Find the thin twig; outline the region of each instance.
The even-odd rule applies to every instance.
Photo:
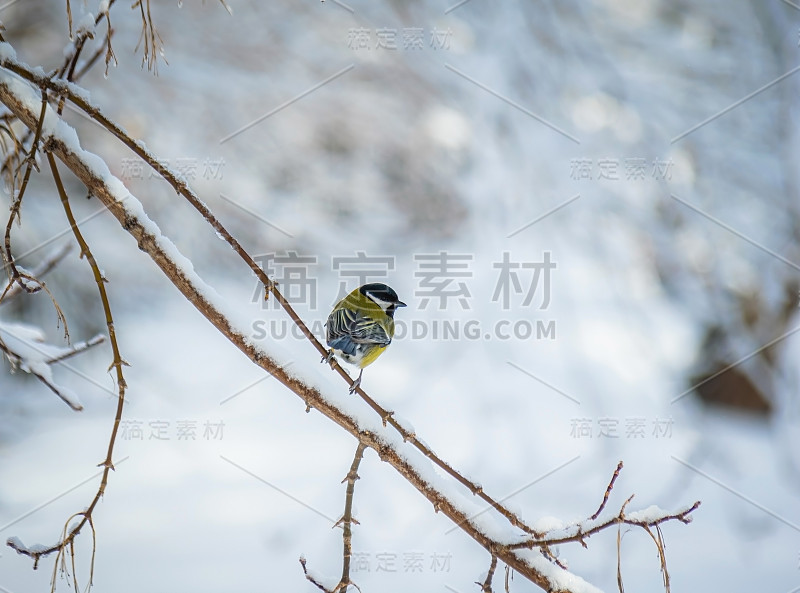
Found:
[[[661,573],[662,571],[663,582],[666,593],[670,593],[670,580],[666,562],[666,557],[664,543],[662,533],[657,523],[655,526],[658,535],[655,536],[648,525],[642,525],[643,528],[653,540],[659,554]]]
[[[345,593],[348,587],[352,586],[361,591],[357,584],[350,579],[350,572],[352,549],[352,523],[359,523],[352,515],[353,499],[355,483],[359,478],[358,469],[366,448],[365,443],[359,442],[349,472],[341,482],[347,482],[345,504],[343,515],[336,523],[334,527],[341,525],[343,529],[343,551],[342,574],[338,583],[331,589],[327,588],[308,572],[305,558],[301,557],[300,562],[307,580],[326,593]]]
[[[163,58],[163,41],[154,24],[150,9],[150,0],[136,0],[131,8],[139,8],[141,21],[142,22],[139,42],[137,43],[136,50],[143,44],[143,50],[142,67],[147,66],[147,69],[157,75],[158,67],[157,61],[159,55]]]
[[[560,568],[564,570],[568,570],[568,566],[564,562],[554,555],[554,554],[547,545],[543,545],[540,549],[541,553],[546,559],[554,564]]]
[[[587,529],[577,528],[575,533],[567,536],[553,537],[544,536],[541,540],[530,540],[510,545],[510,549],[521,549],[539,547],[546,545],[551,546],[571,542],[578,542],[585,546],[585,539],[615,524],[624,524],[642,527],[654,527],[666,522],[676,520],[686,524],[691,522],[691,514],[702,504],[699,500],[688,508],[677,513],[667,514],[649,521],[630,520],[625,515],[625,508],[633,497],[632,495],[625,503],[618,514]]]
[[[71,40],[73,37],[73,22],[72,15],[71,4],[70,0],[66,0],[66,11],[68,19],[69,37]]]
[[[29,368],[29,372],[48,388],[74,411],[82,411],[83,407],[66,394],[62,388],[52,382],[52,380],[33,368]],[[0,349],[8,358],[13,368],[22,364],[24,357],[14,351],[0,338]]]
[[[66,533],[58,543],[43,549],[39,549],[34,553],[26,549],[19,549],[7,542],[20,553],[33,557],[36,563],[40,558],[54,552],[61,556],[69,545],[71,550],[75,539],[85,525],[92,522],[92,513],[105,492],[110,471],[114,469],[112,458],[118,429],[121,421],[126,389],[126,384],[122,370],[123,365],[127,364],[121,357],[117,341],[113,318],[105,286],[106,281],[90,249],[77,225],[52,152],[46,151],[47,158],[62,204],[76,240],[80,246],[81,256],[86,258],[91,268],[100,296],[104,312],[113,354],[113,361],[110,367],[116,369],[116,380],[118,391],[117,409],[105,459],[100,465],[104,468],[99,487],[90,505],[81,513],[82,519]],[[95,555],[93,551],[92,569]],[[94,534],[93,523],[91,526]]]
[[[57,363],[72,357],[90,348],[105,342],[105,335],[99,334],[85,341],[75,344],[67,351],[55,357],[50,358],[44,361],[48,364]]]
[[[483,583],[479,582],[474,582],[481,587],[481,593],[493,593],[492,586],[491,587],[493,578],[497,565],[497,557],[494,555],[492,555],[489,569]]]
[[[339,591],[346,591],[348,585],[352,584],[358,588],[350,579],[350,569],[352,550],[352,523],[358,523],[352,516],[353,499],[355,483],[359,477],[357,472],[365,451],[366,447],[362,442],[359,442],[349,471],[345,479],[347,483],[344,512],[340,522],[343,527],[343,562],[342,573],[339,584],[334,589],[332,593]]]
[[[21,205],[30,177],[33,168],[36,164],[36,157],[47,107],[47,92],[42,89],[42,98],[40,114],[34,129],[34,138],[25,160],[26,167],[22,182],[18,192],[14,191],[16,186],[12,183],[12,199],[11,212],[7,221],[4,239],[4,257],[10,281],[19,283],[23,290],[30,292],[26,286],[20,280],[20,274],[17,269],[11,250],[11,231],[14,221],[19,218]]]
[[[620,461],[617,466],[605,491],[603,499],[601,504],[597,510],[590,518],[593,520],[597,518],[605,507],[609,498],[610,494],[615,482],[619,475],[623,467],[623,461]]]
[[[69,332],[66,318],[54,295],[47,288],[45,284],[34,275],[20,270],[17,266],[11,250],[11,231],[15,219],[20,221],[20,210],[25,192],[27,188],[31,173],[34,167],[38,168],[36,164],[36,157],[40,143],[44,119],[47,107],[47,90],[42,89],[41,109],[34,131],[33,141],[24,161],[26,167],[22,182],[18,192],[14,192],[14,173],[10,172],[13,196],[11,210],[5,232],[3,257],[9,278],[9,283],[0,295],[0,303],[4,300],[15,286],[20,291],[33,293],[43,290],[48,294],[55,309],[59,325],[63,322],[65,339],[69,340]],[[47,381],[40,377],[49,387],[54,388]],[[58,391],[53,389],[59,396],[64,398]]]
[[[39,265],[31,271],[31,275],[38,279],[45,275],[58,265],[69,252],[71,249],[71,245],[66,243],[45,257]],[[0,305],[8,302],[23,291],[19,283],[11,283],[5,293],[0,298]]]
[[[622,525],[618,523],[617,540],[616,544],[617,550],[617,581],[618,585],[619,593],[624,593],[624,588],[621,569],[621,542],[622,536],[621,531]]]

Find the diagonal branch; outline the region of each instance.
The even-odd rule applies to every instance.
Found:
[[[70,84],[39,75],[24,64],[6,58],[0,65],[42,89],[48,89],[58,96],[64,96],[107,130],[157,172],[185,199],[202,215],[218,236],[225,240],[265,287],[265,299],[272,295],[322,358],[328,358],[328,351],[317,339],[272,281],[238,241],[221,223],[202,200],[193,192],[186,182],[166,167],[138,141],[134,140],[120,127],[109,119]],[[413,433],[393,418],[393,412],[385,409],[359,387],[356,392],[363,400],[381,419],[384,425],[388,425],[398,432],[404,441],[411,443],[420,453],[473,494],[491,506],[514,526],[533,536],[541,535],[507,507],[484,491],[482,486],[464,476],[440,457]],[[333,358],[330,363],[332,369],[344,379],[349,387],[354,381],[341,365]]]
[[[568,590],[554,588],[554,583],[522,554],[512,549],[506,544],[492,539],[476,526],[463,509],[428,481],[408,459],[408,455],[400,453],[385,435],[361,428],[357,418],[339,408],[314,388],[292,375],[234,325],[222,310],[217,298],[211,296],[214,292],[188,267],[188,262],[145,214],[139,202],[129,194],[123,195],[124,185],[112,177],[100,159],[82,150],[74,136],[68,138],[49,128],[45,136],[45,149],[60,159],[107,208],[120,224],[136,241],[138,247],[148,255],[190,303],[234,345],[256,364],[268,372],[305,402],[307,407],[316,409],[367,446],[375,450],[381,459],[395,469],[440,511],[483,547],[491,551],[507,565],[545,590]],[[0,100],[28,127],[36,126],[37,114],[32,110],[29,99],[34,90],[6,75],[0,74]]]
[[[234,345],[256,364],[268,372],[300,398],[308,408],[314,408],[358,439],[361,444],[376,450],[381,460],[389,464],[429,501],[437,512],[441,512],[478,543],[509,568],[543,589],[555,593],[589,587],[580,579],[563,571],[528,549],[568,541],[580,541],[591,533],[620,522],[653,525],[671,519],[687,522],[699,503],[674,515],[651,518],[624,517],[624,508],[603,526],[587,525],[585,530],[546,539],[534,539],[518,544],[488,533],[469,516],[463,505],[434,484],[422,465],[415,463],[394,436],[377,425],[371,426],[322,394],[319,390],[287,372],[279,363],[251,340],[245,331],[235,326],[226,310],[226,305],[196,273],[189,262],[146,215],[142,206],[109,171],[102,159],[81,149],[75,130],[65,125],[55,114],[47,113],[43,138],[46,150],[59,158],[105,206],[183,295]],[[0,100],[28,127],[36,126],[35,89],[0,71]],[[257,270],[258,277],[304,331],[321,354],[328,354],[311,334],[274,285],[228,232],[224,231],[223,236],[238,247],[237,253]],[[481,488],[439,461],[438,465],[495,508],[513,524],[530,533],[536,533],[485,494]],[[433,459],[433,453],[412,434],[404,429],[376,403],[373,408],[392,426],[422,453]],[[54,81],[42,80],[27,68],[6,58],[0,65],[35,80],[37,84],[52,85]],[[205,219],[216,229],[225,229],[210,213]],[[123,134],[124,138],[143,152],[140,146]],[[82,105],[99,113],[84,101]],[[68,94],[72,92],[67,86],[62,86]]]

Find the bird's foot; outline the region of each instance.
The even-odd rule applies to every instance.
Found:
[[[360,385],[361,383],[362,374],[363,370],[359,374],[358,378],[355,379],[351,385],[349,389],[349,394],[353,394]]]
[[[321,360],[321,363],[326,363],[332,366],[331,364],[335,357],[333,349],[332,349],[328,352],[327,356],[323,356]]]

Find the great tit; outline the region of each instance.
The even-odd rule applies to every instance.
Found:
[[[385,350],[391,342],[395,332],[394,315],[397,308],[406,306],[393,289],[382,283],[370,283],[357,288],[335,305],[326,322],[326,340],[330,350],[329,355],[322,361],[330,363],[335,354],[344,361],[360,368],[359,376],[352,384],[349,390],[352,394],[360,384],[364,368],[376,360]]]

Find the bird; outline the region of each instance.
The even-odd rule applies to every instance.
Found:
[[[326,322],[326,341],[330,349],[327,357],[323,357],[322,362],[331,363],[335,355],[349,364],[357,366],[360,370],[358,377],[351,385],[349,390],[351,394],[360,386],[364,368],[372,363],[384,352],[391,342],[395,331],[394,314],[398,308],[407,306],[392,288],[382,283],[368,283],[354,290],[335,305]]]

